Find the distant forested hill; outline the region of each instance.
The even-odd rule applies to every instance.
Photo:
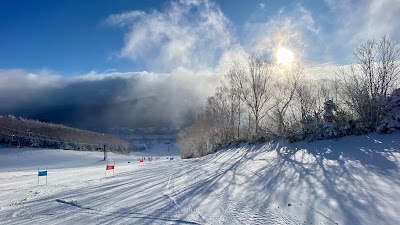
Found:
[[[8,145],[17,145],[33,147],[58,148],[63,148],[85,150],[102,150],[105,144],[108,150],[119,152],[128,152],[132,147],[130,143],[122,139],[115,136],[68,127],[63,125],[55,124],[20,118],[9,115],[7,116],[0,116],[0,144],[7,146]]]

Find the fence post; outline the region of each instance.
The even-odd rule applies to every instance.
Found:
[[[107,155],[106,146],[104,143],[104,160],[108,159],[107,158]]]

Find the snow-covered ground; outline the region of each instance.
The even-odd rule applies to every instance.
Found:
[[[145,151],[127,156],[108,153],[109,157],[115,160],[115,177],[110,170],[105,178],[105,163],[101,152],[88,152],[36,149],[0,149],[0,224],[400,224],[399,204],[400,200],[400,133],[384,135],[375,134],[371,135],[346,137],[336,141],[301,142],[290,144],[279,142],[246,146],[239,146],[218,152],[199,159],[182,160],[177,156],[164,156],[149,162],[139,163],[139,158],[146,156],[154,156],[155,152],[149,153]],[[37,167],[43,168],[48,166],[47,186],[44,177],[40,177],[40,185],[37,184]]]

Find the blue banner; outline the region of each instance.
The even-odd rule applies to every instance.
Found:
[[[47,171],[39,171],[38,174],[38,176],[47,176]]]

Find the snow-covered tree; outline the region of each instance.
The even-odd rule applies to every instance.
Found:
[[[327,122],[332,123],[333,121],[334,115],[333,111],[335,110],[335,112],[337,108],[335,104],[332,100],[329,100],[324,103],[324,110],[323,117],[326,123]]]
[[[374,130],[382,118],[383,114],[382,106],[387,95],[394,89],[398,87],[400,75],[400,47],[397,43],[385,36],[383,36],[379,41],[371,40],[359,46],[354,53],[355,64],[341,69],[337,73],[342,77],[343,85],[343,96],[348,107],[353,111],[361,125],[370,130]]]

